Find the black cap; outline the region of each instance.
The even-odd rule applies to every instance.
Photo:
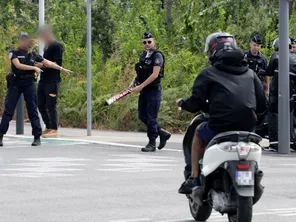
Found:
[[[145,39],[154,38],[154,35],[153,34],[149,32],[145,32],[142,37],[142,39]]]
[[[18,39],[29,39],[30,38],[28,33],[26,32],[22,32],[18,35]]]
[[[291,43],[291,44],[295,45],[293,44],[296,44],[296,39],[292,37],[290,37]]]
[[[262,44],[262,41],[259,35],[255,35],[252,39],[252,42],[254,42],[258,44]]]

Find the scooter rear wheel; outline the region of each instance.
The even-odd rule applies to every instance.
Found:
[[[238,197],[238,205],[236,214],[228,214],[228,218],[229,222],[250,222],[252,221],[253,205],[253,198],[251,197],[240,197],[242,196]]]
[[[207,221],[210,216],[212,211],[212,207],[207,205],[200,206],[191,199],[189,199],[189,205],[191,214],[193,218],[197,221]]]

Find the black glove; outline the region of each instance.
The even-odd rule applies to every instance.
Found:
[[[260,76],[266,76],[266,71],[262,69],[260,70],[259,71],[257,75]]]

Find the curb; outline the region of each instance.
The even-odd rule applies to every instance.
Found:
[[[42,138],[41,136],[41,140],[46,141],[62,141],[77,142],[81,142],[93,144],[109,145],[116,146],[126,147],[141,148],[142,146],[135,145],[131,145],[118,143],[106,142],[90,140],[77,139],[63,138]],[[33,137],[31,136],[16,135],[6,134],[5,137],[12,138],[17,138],[30,139]]]
[[[76,139],[64,138],[41,138],[41,140],[46,141],[61,141],[78,142],[92,144],[96,144],[113,146],[120,147],[125,147],[139,149],[143,147],[143,146],[127,144],[119,143],[107,142],[91,140]],[[12,138],[17,138],[30,139],[33,137],[31,136],[18,135],[6,134],[5,137]],[[179,152],[183,152],[183,150],[173,149],[161,149],[165,151]]]

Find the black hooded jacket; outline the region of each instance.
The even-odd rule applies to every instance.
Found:
[[[200,110],[205,111],[209,114],[209,127],[216,132],[222,132],[236,130],[250,131],[254,129],[257,121],[257,114],[261,114],[265,112],[266,108],[266,99],[263,87],[258,77],[252,70],[248,68],[247,61],[245,60],[243,51],[239,49],[233,50],[219,50],[212,61],[212,66],[203,70],[197,77],[194,84],[191,97],[183,101],[181,108],[187,111],[194,113],[200,111]]]

